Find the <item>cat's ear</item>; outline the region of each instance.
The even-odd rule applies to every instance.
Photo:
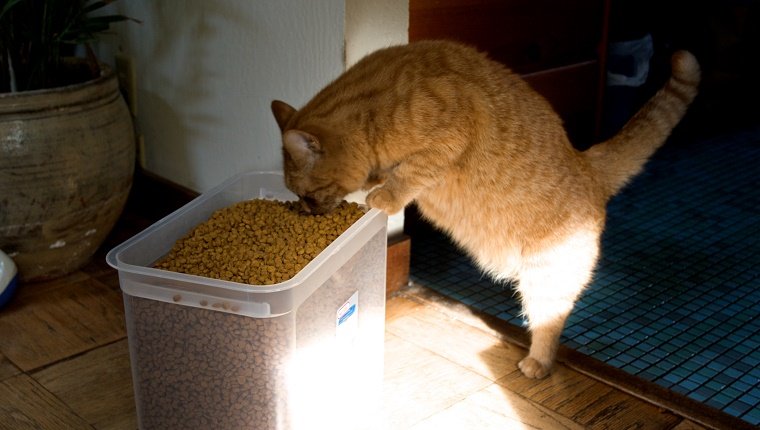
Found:
[[[321,153],[321,146],[319,140],[314,136],[308,133],[298,130],[289,130],[283,134],[283,146],[294,162],[302,168],[312,166]]]
[[[285,127],[293,115],[296,111],[296,109],[284,102],[278,100],[274,100],[271,104],[271,109],[281,132],[285,132]]]

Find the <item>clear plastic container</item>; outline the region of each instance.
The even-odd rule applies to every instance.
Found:
[[[261,287],[154,269],[152,265],[169,251],[176,241],[218,209],[252,198],[287,200],[295,198],[285,187],[281,173],[249,173],[236,176],[201,196],[109,252],[106,261],[118,271],[124,302],[139,427],[143,429],[262,429],[379,428],[382,387],[385,299],[386,215],[372,208],[297,274],[286,282]]]

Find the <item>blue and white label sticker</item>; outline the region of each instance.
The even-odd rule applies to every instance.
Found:
[[[358,321],[359,304],[358,301],[358,290],[336,311],[336,337],[339,342],[344,342],[349,344],[353,343],[358,333],[359,326]]]

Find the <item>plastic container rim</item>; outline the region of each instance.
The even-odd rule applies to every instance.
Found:
[[[224,289],[253,294],[260,293],[272,293],[291,289],[303,283],[308,274],[315,272],[333,255],[339,252],[345,243],[351,240],[363,229],[383,213],[379,209],[371,208],[361,217],[324,249],[295,275],[290,279],[276,284],[264,285],[249,284],[169,271],[161,269],[130,264],[119,260],[120,253],[145,237],[182,215],[188,212],[212,196],[221,192],[244,176],[261,175],[270,175],[285,176],[279,171],[250,171],[234,175],[220,184],[199,196],[173,212],[157,221],[136,235],[111,249],[106,256],[107,263],[116,270],[138,275],[157,277],[174,280],[185,283],[200,283]]]

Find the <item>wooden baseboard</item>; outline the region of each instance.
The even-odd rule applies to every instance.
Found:
[[[389,295],[408,285],[409,279],[410,262],[411,240],[409,236],[403,234],[389,238],[388,244],[387,255],[386,284],[386,295]]]
[[[154,222],[176,210],[200,194],[152,173],[138,170],[135,175],[133,187],[128,204],[128,210],[147,218]],[[411,240],[409,236],[401,235],[389,239],[387,253],[386,291],[389,295],[408,284],[409,276]]]

